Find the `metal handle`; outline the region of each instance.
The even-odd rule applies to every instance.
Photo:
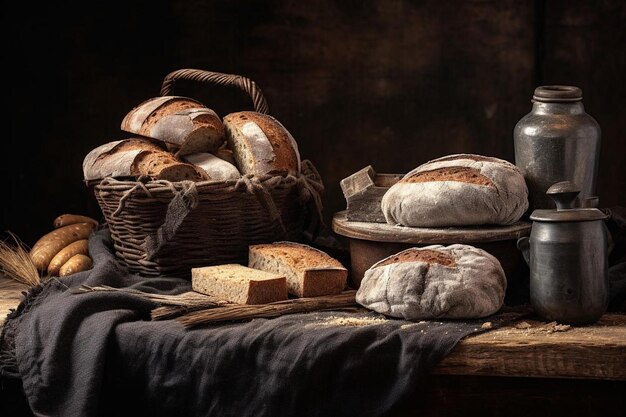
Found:
[[[517,247],[522,253],[524,259],[527,264],[530,265],[530,244],[528,235],[523,237],[520,237],[517,241]]]
[[[574,203],[576,198],[580,192],[580,187],[571,181],[564,181],[553,184],[545,193],[555,202],[557,210],[571,209],[574,208]]]
[[[177,80],[185,80],[201,82],[225,86],[235,86],[247,93],[251,97],[255,111],[266,114],[269,114],[269,108],[265,98],[260,89],[252,80],[243,76],[213,72],[195,69],[182,69],[170,73],[165,76],[160,92],[161,96],[170,95],[174,85]]]

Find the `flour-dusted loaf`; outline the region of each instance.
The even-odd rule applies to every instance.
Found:
[[[210,153],[200,153],[196,154],[192,154],[182,157],[183,160],[204,170],[207,175],[209,180],[220,181],[233,180],[241,177],[240,173],[236,167],[230,163]]]
[[[197,181],[208,178],[203,171],[190,164],[183,163],[156,143],[146,140],[135,138],[111,142],[100,146],[91,151],[85,158],[83,164],[84,179],[88,181],[97,180],[107,177],[131,177],[148,176],[154,179],[162,179],[172,181],[192,180]]]
[[[197,292],[213,296],[231,302],[241,304],[263,304],[287,299],[287,289],[285,276],[258,270],[235,264],[227,264],[215,266],[192,268],[192,289]]]
[[[296,175],[300,170],[300,157],[297,144],[291,135],[280,122],[271,116],[255,112],[245,111],[230,114],[223,118],[226,131],[227,142],[234,155],[238,167],[242,174],[267,175],[265,174],[282,175],[289,174]]]
[[[523,175],[516,166],[504,160],[472,154],[458,154],[432,160],[411,171],[385,193],[381,205],[386,220],[389,224],[416,227],[438,227],[479,225],[488,224],[509,225],[519,220],[528,207],[528,191]]]
[[[299,297],[312,297],[326,295],[337,294],[345,290],[347,279],[347,271],[341,263],[324,252],[307,245],[291,242],[276,242],[271,244],[265,244],[253,245],[249,247],[249,267],[259,269],[286,276],[289,293]]]
[[[367,308],[389,316],[410,319],[434,319],[439,318],[462,319],[480,318],[493,314],[499,310],[503,304],[506,287],[506,278],[500,263],[495,257],[481,249],[466,245],[455,244],[450,246],[433,245],[421,248],[411,248],[381,260],[366,271],[356,296],[357,302]]]
[[[156,139],[169,143],[172,150],[176,150],[176,155],[180,156],[188,154],[215,151],[224,141],[224,127],[220,119],[215,112],[202,104],[189,98],[176,96],[164,96],[149,99],[133,109],[126,115],[122,122],[121,127],[123,131]]]

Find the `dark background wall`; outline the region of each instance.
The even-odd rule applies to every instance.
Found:
[[[8,112],[2,142],[2,179],[0,231],[11,230],[29,244],[51,229],[52,218],[70,211],[100,217],[95,199],[82,183],[82,161],[87,152],[99,144],[126,136],[118,130],[125,112],[145,99],[157,95],[163,76],[172,70],[189,67],[246,75],[256,81],[268,99],[271,113],[284,123],[298,141],[302,155],[316,163],[326,183],[325,210],[327,217],[345,205],[338,183],[343,178],[370,163],[380,172],[402,173],[430,159],[450,153],[473,152],[513,160],[513,126],[530,109],[533,87],[543,84],[572,84],[583,88],[585,106],[604,129],[598,190],[601,206],[626,205],[626,105],[626,7],[621,0],[493,1],[442,2],[437,0],[347,1],[125,1],[116,0],[88,5],[48,2],[36,7],[26,1],[3,4],[4,59],[3,100]],[[197,98],[221,114],[250,107],[248,100],[238,92],[182,84],[175,92]]]

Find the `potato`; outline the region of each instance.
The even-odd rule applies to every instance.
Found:
[[[50,276],[59,276],[59,272],[61,267],[72,257],[77,254],[89,255],[88,248],[88,239],[83,239],[72,243],[67,246],[60,251],[54,256],[49,265],[47,270]]]
[[[98,222],[94,219],[86,216],[71,214],[64,214],[59,216],[54,220],[53,224],[54,228],[58,228],[69,225],[79,223],[93,223],[97,228]]]
[[[69,259],[60,269],[59,274],[60,277],[64,277],[79,272],[87,270],[91,268],[93,264],[92,260],[89,256],[81,254],[76,254]]]
[[[53,257],[68,245],[78,240],[87,239],[96,226],[92,223],[77,223],[56,229],[39,239],[30,251],[30,255],[37,269],[42,272],[46,271]]]

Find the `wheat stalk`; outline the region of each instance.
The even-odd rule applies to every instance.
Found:
[[[152,301],[158,304],[163,305],[189,308],[192,307],[212,307],[226,304],[226,302],[217,298],[191,291],[175,295],[169,295],[149,293],[130,288],[117,288],[104,285],[94,287],[84,285],[71,291],[76,294],[92,292],[119,292],[138,296]]]
[[[194,327],[209,323],[257,318],[270,318],[288,314],[326,310],[352,310],[357,307],[354,290],[346,291],[336,295],[291,299],[267,304],[247,305],[229,303],[217,298],[195,292],[188,292],[177,295],[168,295],[148,293],[134,289],[103,286],[92,287],[84,285],[71,291],[75,293],[99,292],[103,291],[114,292],[120,292],[135,295],[152,301],[162,306],[152,310],[151,315],[152,320],[162,320],[175,318],[186,327]]]
[[[0,272],[10,278],[31,287],[37,286],[41,283],[39,273],[30,256],[28,251],[21,241],[13,234],[9,233],[14,240],[16,244],[15,246],[10,245],[3,241],[0,241]]]
[[[306,298],[291,299],[267,304],[253,305],[242,305],[236,304],[224,305],[209,309],[204,309],[188,313],[175,319],[187,327],[194,327],[210,323],[257,318],[270,318],[290,314],[327,310],[335,310],[352,309],[357,305],[355,299],[356,291],[352,290],[335,295]]]

